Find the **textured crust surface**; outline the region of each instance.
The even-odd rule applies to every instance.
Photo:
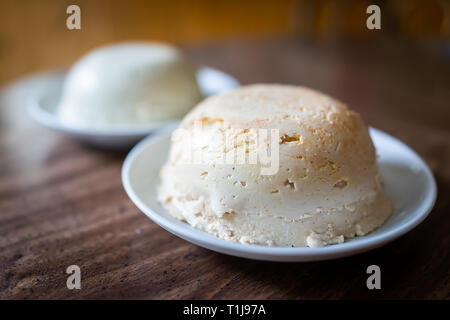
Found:
[[[180,127],[192,139],[191,143],[178,139],[173,140],[169,160],[162,170],[159,198],[171,214],[197,227],[225,239],[249,243],[283,246],[318,246],[342,242],[347,238],[368,233],[381,225],[391,213],[390,201],[382,193],[381,182],[376,165],[375,151],[366,127],[358,114],[350,110],[342,103],[316,91],[301,87],[274,85],[252,85],[205,100],[186,116]],[[251,129],[279,129],[279,171],[274,175],[261,176],[259,164],[223,164],[218,162],[219,154],[234,151],[225,145],[226,138],[238,141],[252,141]],[[203,161],[199,164],[188,164],[182,160],[193,151],[202,151]]]

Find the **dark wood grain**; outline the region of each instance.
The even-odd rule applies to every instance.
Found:
[[[436,205],[429,217],[412,232],[384,247],[361,255],[332,261],[309,263],[271,263],[241,259],[212,252],[185,242],[160,228],[142,214],[127,197],[121,185],[120,170],[126,152],[109,152],[88,147],[62,134],[50,131],[35,124],[25,115],[23,85],[32,80],[22,80],[3,89],[0,104],[0,299],[140,298],[243,299],[302,299],[379,298],[450,299],[449,221],[450,207],[450,62],[439,54],[406,45],[372,41],[368,43],[309,43],[286,39],[269,41],[224,42],[201,47],[188,47],[184,50],[197,63],[210,65],[232,73],[244,83],[269,82],[301,84],[322,90],[346,102],[363,116],[369,124],[393,134],[414,148],[430,165],[437,179],[439,193]],[[382,290],[369,291],[366,287],[366,267],[372,264],[380,265],[382,272]],[[66,287],[66,268],[73,264],[80,265],[82,273],[82,289],[69,291]]]

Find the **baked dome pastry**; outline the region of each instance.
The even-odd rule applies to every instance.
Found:
[[[79,60],[70,70],[65,81],[61,100],[58,110],[61,121],[72,126],[90,128],[96,128],[138,125],[153,122],[170,120],[182,117],[203,98],[197,83],[195,68],[186,61],[178,50],[171,46],[158,43],[143,42],[139,43],[127,43],[102,47],[91,52]]]
[[[382,193],[381,180],[377,167],[375,150],[366,126],[358,114],[350,110],[342,103],[316,91],[307,88],[281,85],[250,85],[231,92],[209,98],[201,103],[187,115],[173,135],[169,158],[161,171],[161,182],[158,192],[159,201],[174,217],[184,220],[193,226],[225,239],[246,243],[279,246],[306,246],[315,247],[343,242],[345,238],[365,235],[383,224],[392,211],[390,200]],[[254,129],[278,129],[279,165],[275,174],[261,175],[262,163],[252,164],[247,161],[243,164],[221,161],[221,154],[228,154],[246,142],[248,156],[254,137]],[[192,153],[201,152],[201,161],[192,161]],[[226,141],[233,140],[243,142],[228,146]],[[269,145],[269,133],[265,142]]]

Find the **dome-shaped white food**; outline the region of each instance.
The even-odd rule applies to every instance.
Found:
[[[366,234],[383,224],[391,212],[390,200],[383,195],[376,163],[375,151],[367,129],[359,115],[332,98],[307,88],[276,85],[252,85],[205,100],[186,116],[180,127],[184,134],[172,141],[169,159],[161,171],[161,184],[159,190],[159,199],[172,215],[206,231],[225,239],[248,243],[282,246],[309,246],[313,247],[342,242],[347,238]],[[252,131],[254,129],[278,129],[279,167],[274,175],[261,175],[261,164],[226,164],[221,154],[235,151],[239,144],[227,145],[227,141],[255,141]],[[199,151],[202,157],[200,162],[184,161]]]
[[[82,58],[71,68],[66,79],[59,108],[60,119],[66,124],[79,127],[98,128],[109,126],[127,126],[174,119],[184,116],[202,97],[196,79],[194,67],[187,63],[176,49],[167,45],[152,43],[126,43],[118,45],[106,46],[93,51]]]

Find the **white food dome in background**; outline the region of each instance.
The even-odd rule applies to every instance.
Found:
[[[102,47],[91,52],[80,59],[70,70],[65,81],[58,113],[61,121],[68,125],[87,128],[98,128],[114,126],[129,126],[147,124],[153,122],[172,120],[182,117],[197,103],[203,98],[197,83],[195,68],[186,61],[178,50],[171,46],[163,44],[141,42],[143,43],[127,43]]]

